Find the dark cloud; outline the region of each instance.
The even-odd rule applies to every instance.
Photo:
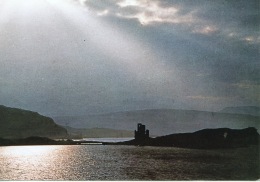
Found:
[[[83,11],[77,6],[70,4],[47,4],[42,2],[33,16],[25,14],[22,8],[11,8],[16,14],[8,13],[6,6],[0,6],[0,31],[4,33],[0,34],[0,41],[5,43],[0,45],[0,98],[1,104],[35,110],[50,115],[80,114],[151,108],[183,108],[204,110],[219,110],[223,107],[234,105],[259,105],[260,100],[256,93],[259,89],[259,75],[260,69],[259,60],[259,9],[257,5],[258,1],[251,0],[247,1],[180,1],[138,0],[135,5],[128,6],[120,4],[125,0],[89,0],[80,2],[88,11]],[[6,19],[11,20],[6,24]]]

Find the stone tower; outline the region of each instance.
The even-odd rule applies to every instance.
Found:
[[[145,125],[143,125],[140,123],[138,123],[137,126],[137,130],[135,130],[135,139],[138,140],[144,140],[148,138],[149,138],[149,130],[145,130]]]

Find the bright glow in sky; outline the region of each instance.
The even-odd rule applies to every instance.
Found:
[[[191,3],[182,1],[136,0],[85,0],[1,0],[0,5],[0,104],[32,110],[51,116],[66,115],[80,115],[85,114],[154,108],[175,108],[216,111],[228,106],[254,105],[260,106],[259,91],[259,39],[259,13],[256,7],[257,1],[251,0],[247,2],[240,1],[235,3],[226,1],[208,2],[195,1]]]

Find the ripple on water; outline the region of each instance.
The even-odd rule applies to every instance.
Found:
[[[0,147],[0,180],[244,180],[259,179],[259,151],[257,147],[241,149],[219,150],[197,150],[163,147],[145,147],[125,146],[80,145],[76,146],[22,146]]]

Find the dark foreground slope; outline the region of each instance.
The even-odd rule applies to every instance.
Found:
[[[153,138],[149,138],[142,140],[133,140],[125,142],[120,142],[116,144],[131,145],[136,145],[159,146],[169,146],[185,148],[207,149],[228,148],[232,148],[247,147],[251,145],[259,145],[259,135],[256,129],[251,127],[246,129],[236,130],[226,128],[212,129],[206,129],[202,130],[192,133],[186,133],[174,134]]]
[[[28,145],[77,145],[78,143],[71,140],[62,140],[56,141],[45,137],[31,136],[31,137],[16,139],[8,139],[0,138],[0,146],[11,146]]]
[[[21,109],[11,108],[3,106],[0,106],[0,138],[24,138],[32,136],[36,136],[52,138],[62,138],[67,137],[67,130],[60,126],[55,123],[54,122],[51,118],[43,116],[35,112],[23,110]]]

